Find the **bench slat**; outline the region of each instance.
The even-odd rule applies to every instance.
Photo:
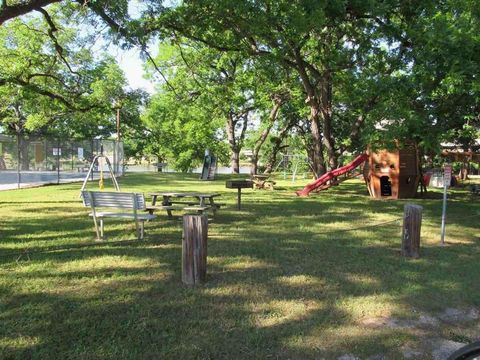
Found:
[[[108,212],[107,212],[96,212],[96,217],[101,218],[101,217],[122,218],[126,218],[133,219],[135,218],[133,214],[131,213]],[[143,214],[137,214],[137,218],[140,220],[152,220],[156,218],[156,215],[145,214],[141,213]],[[93,217],[93,213],[90,213],[89,216]]]
[[[210,206],[200,207],[202,206],[192,206],[190,207],[184,207],[183,209],[187,211],[204,211],[210,208]]]
[[[146,205],[144,195],[140,193],[132,193],[110,192],[91,192],[93,196],[94,202],[94,206],[97,208],[128,208],[133,209],[134,205],[134,200],[133,196],[137,197],[136,198],[137,204],[137,210],[144,210]],[[91,207],[91,201],[88,191],[83,191],[82,194],[83,201],[85,206]]]
[[[147,212],[149,210],[182,210],[185,208],[180,206],[160,205],[162,206],[147,206],[146,208]]]

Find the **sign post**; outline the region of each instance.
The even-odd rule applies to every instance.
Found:
[[[443,180],[444,184],[443,191],[443,206],[442,210],[441,231],[441,242],[442,246],[445,245],[445,222],[446,218],[447,196],[447,188],[450,186],[452,173],[452,169],[451,165],[446,164],[444,167],[444,176]]]

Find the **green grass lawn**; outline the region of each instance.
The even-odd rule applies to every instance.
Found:
[[[448,207],[447,246],[440,247],[441,192],[431,192],[426,199],[387,201],[369,199],[365,185],[356,179],[307,198],[297,198],[293,192],[304,184],[279,181],[279,189],[274,191],[244,190],[242,198],[242,211],[236,211],[236,190],[225,189],[225,177],[209,183],[198,181],[195,175],[158,174],[131,174],[119,180],[123,191],[213,191],[221,193],[224,206],[209,225],[208,278],[206,285],[190,288],[181,284],[181,221],[170,220],[161,212],[157,220],[146,225],[146,241],[136,242],[133,222],[106,220],[107,243],[94,243],[93,223],[78,197],[80,184],[73,184],[0,192],[0,358],[156,359],[283,358],[333,358],[349,353],[364,358],[381,353],[388,359],[402,358],[400,348],[420,343],[433,334],[455,341],[468,342],[479,336],[468,324],[441,325],[434,328],[414,329],[407,327],[364,326],[371,318],[415,319],[421,314],[437,315],[449,307],[460,309],[480,308],[480,199],[471,195],[464,189],[451,189]],[[421,259],[407,260],[400,256],[401,221],[389,222],[401,217],[406,202],[415,202],[423,207]],[[28,250],[17,262],[18,253]]]

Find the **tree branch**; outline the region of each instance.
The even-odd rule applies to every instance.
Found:
[[[63,62],[67,67],[71,73],[75,75],[80,76],[80,74],[72,69],[70,65],[66,59],[64,55],[65,50],[59,43],[54,33],[58,31],[58,29],[47,11],[40,7],[35,10],[41,13],[49,26],[48,33],[49,38],[52,40],[55,48],[55,50]]]
[[[6,0],[2,0],[0,7],[0,26],[8,20],[15,18],[33,11],[53,3],[61,2],[63,0],[36,0],[24,1],[14,5],[7,5]]]
[[[195,73],[189,63],[186,59],[181,46],[179,42],[177,41],[176,40],[176,44],[178,48],[180,55],[184,63],[188,69],[191,74],[193,79],[196,84],[200,89],[204,89],[204,86],[198,81]]]
[[[32,90],[33,92],[47,97],[53,100],[57,100],[68,108],[72,110],[82,112],[86,112],[93,109],[97,107],[96,105],[92,105],[85,107],[78,107],[72,103],[63,96],[41,87],[36,84],[24,80],[19,78],[0,78],[0,86],[11,84],[22,86],[23,88]],[[39,73],[35,75],[40,75]]]
[[[179,96],[175,89],[175,87],[170,83],[157,64],[155,60],[151,55],[146,48],[142,47],[142,52],[143,52],[154,67],[155,69],[160,75],[164,81],[166,85],[167,85],[177,98],[179,98]]]

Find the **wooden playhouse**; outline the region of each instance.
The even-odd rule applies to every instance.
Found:
[[[388,150],[368,151],[368,159],[364,167],[363,173],[370,195],[375,198],[392,199],[407,198],[411,198],[415,197],[417,188],[420,180],[420,169],[418,148],[414,145],[407,145],[402,148],[394,150]]]

